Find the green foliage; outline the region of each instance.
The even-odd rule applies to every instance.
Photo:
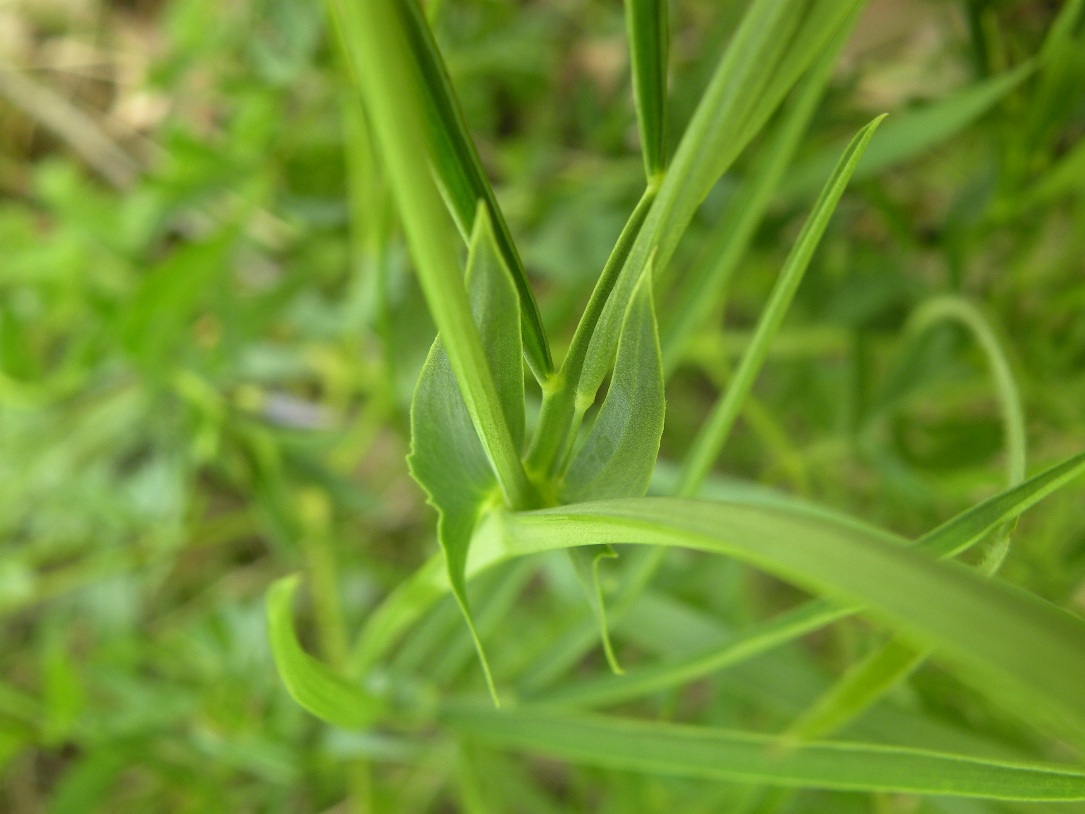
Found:
[[[501,498],[497,480],[472,422],[471,414],[459,390],[440,334],[436,339],[420,375],[411,407],[411,453],[408,459],[412,475],[427,494],[432,505],[438,510],[438,538],[445,554],[450,583],[474,636],[480,656],[486,662],[475,632],[467,597],[465,571],[471,538],[481,515]],[[466,284],[490,372],[497,389],[502,415],[517,448],[524,443],[524,386],[517,292],[498,252],[484,204],[480,204],[469,253]]]
[[[394,0],[13,3],[0,12],[0,428],[0,812],[523,811],[994,814],[1083,809],[1085,520],[1080,509],[1085,456],[1085,186],[1085,3],[715,0],[531,3]]]

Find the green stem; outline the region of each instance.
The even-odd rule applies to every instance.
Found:
[[[652,184],[647,187],[624,227],[604,267],[576,329],[568,352],[559,372],[544,385],[543,403],[537,427],[526,460],[529,470],[543,479],[550,479],[575,436],[578,425],[577,415],[582,419],[586,406],[577,406],[578,387],[591,338],[617,279],[656,196],[656,186]]]
[[[340,597],[333,537],[330,532],[330,505],[325,495],[317,489],[308,489],[300,495],[297,502],[297,513],[304,529],[300,541],[312,589],[313,608],[321,653],[334,671],[340,675],[347,675],[349,663],[349,639]],[[373,810],[370,768],[366,760],[355,758],[348,761],[346,766],[350,811],[354,814],[367,814]]]
[[[538,505],[537,493],[528,480],[502,409],[493,377],[472,312],[458,258],[458,243],[426,159],[428,148],[423,137],[425,117],[421,92],[422,78],[410,57],[409,38],[395,4],[382,0],[364,0],[358,3],[332,0],[333,9],[344,31],[353,36],[343,39],[362,93],[407,237],[407,242],[427,303],[439,331],[460,391],[508,506],[522,508]]]

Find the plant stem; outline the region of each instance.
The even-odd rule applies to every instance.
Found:
[[[340,597],[333,539],[330,529],[330,503],[323,492],[315,488],[302,491],[297,500],[297,511],[303,530],[300,541],[312,589],[313,607],[320,649],[324,657],[335,672],[345,676],[349,666],[349,639]],[[370,768],[367,762],[359,757],[347,761],[346,768],[350,811],[354,814],[367,814],[373,810]]]
[[[648,186],[627,221],[604,267],[576,329],[568,352],[559,372],[550,378],[544,388],[542,409],[526,462],[530,471],[545,480],[553,476],[575,437],[579,424],[588,405],[578,404],[579,384],[591,338],[617,279],[655,198],[657,187],[654,183]]]

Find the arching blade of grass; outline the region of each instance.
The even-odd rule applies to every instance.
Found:
[[[714,408],[706,423],[693,442],[692,448],[685,462],[678,492],[686,497],[695,495],[703,483],[727,438],[763,364],[770,344],[779,328],[839,200],[873,136],[884,117],[879,117],[858,132],[840,158],[785,262],[769,300],[759,319],[754,335],[726,391]]]
[[[348,53],[364,94],[364,99],[427,303],[437,325],[450,364],[473,423],[509,506],[537,505],[521,462],[520,450],[513,437],[477,326],[474,321],[458,259],[458,247],[442,201],[425,160],[430,148],[426,143],[425,79],[414,60],[399,4],[380,0],[337,1],[334,6],[341,19],[344,32],[350,32]]]
[[[730,644],[690,656],[674,664],[660,665],[656,676],[644,679],[643,689],[626,690],[642,680],[638,673],[656,671],[655,665],[627,672],[624,676],[584,680],[583,703],[602,704],[615,702],[692,680],[738,659],[730,651],[730,647],[751,656],[852,613],[855,609],[818,599],[758,626]],[[932,530],[917,541],[917,546],[932,557],[952,557],[966,550],[1002,524],[1011,520],[1085,473],[1085,453],[1080,453],[1040,473],[1019,486],[993,496]],[[365,674],[423,612],[450,589],[439,557],[433,557],[393,592],[368,620],[356,644],[352,660],[353,674]],[[467,569],[469,577],[509,555],[497,539],[475,541]],[[755,497],[749,502],[767,513],[804,511],[801,507],[790,501],[769,501]],[[574,682],[561,692],[563,699],[570,700],[580,692]],[[827,514],[830,522],[847,523],[846,517]],[[592,682],[598,682],[598,689],[587,689]],[[806,510],[811,517],[819,512]]]
[[[573,706],[601,706],[619,703],[665,689],[686,684],[800,637],[856,612],[859,608],[823,600],[814,600],[752,626],[722,646],[715,646],[674,659],[633,669],[620,676],[607,675],[582,679],[538,696],[540,702]],[[982,540],[993,530],[1011,521],[1040,500],[1085,472],[1085,456],[1083,452],[1019,485],[987,500],[936,528],[916,541],[916,547],[936,557],[955,556]],[[788,503],[761,503],[768,511],[777,505],[787,511]]]
[[[859,715],[914,671],[929,654],[925,649],[913,647],[898,638],[891,638],[854,666],[807,709],[788,730],[787,735],[805,739],[823,737]],[[970,331],[986,357],[1002,414],[1006,464],[1006,478],[1009,489],[1024,481],[1026,462],[1026,429],[1019,391],[1003,347],[991,325],[977,307],[962,297],[942,296],[926,302],[918,308],[908,325],[912,333],[921,333],[940,321],[958,322]],[[988,576],[995,574],[1008,554],[1013,522],[999,529],[978,570]]]
[[[668,0],[625,0],[625,8],[633,86],[642,151],[647,179],[652,184],[666,169],[667,68],[669,37]]]
[[[1035,64],[1029,62],[997,77],[972,85],[946,98],[913,110],[894,112],[883,128],[876,143],[868,151],[854,174],[857,180],[871,177],[884,170],[918,156],[949,139],[987,112],[1019,85],[1035,70]],[[785,196],[796,197],[811,193],[828,170],[840,148],[838,144],[829,146],[799,164],[790,172],[781,192]]]
[[[998,582],[984,580],[965,567],[951,562],[938,562],[923,552],[908,549],[899,538],[869,527],[796,512],[735,504],[719,504],[683,499],[645,498],[597,502],[497,517],[483,531],[493,545],[512,555],[601,543],[630,543],[683,547],[735,557],[809,589],[864,606],[865,612],[915,641],[937,648],[960,676],[1023,715],[1069,735],[1085,744],[1085,622],[1023,591]]]
[[[291,576],[277,580],[268,591],[266,602],[270,643],[278,672],[290,694],[298,704],[316,716],[337,726],[348,728],[364,728],[379,718],[383,708],[381,700],[333,672],[330,668],[304,651],[298,642],[293,622],[292,602],[299,582],[299,576]]]
[[[500,713],[478,709],[449,709],[440,715],[446,724],[461,734],[493,745],[549,755],[564,760],[617,770],[788,787],[944,795],[1011,800],[1085,800],[1085,771],[1071,767],[998,761],[963,755],[859,743],[837,742],[813,743],[782,751],[772,736],[724,730],[596,716],[564,716],[545,709],[523,709]]]
[[[427,159],[444,195],[445,201],[465,242],[469,241],[480,199],[485,201],[492,218],[498,248],[513,277],[519,295],[525,356],[534,374],[542,382],[554,369],[543,322],[524,267],[470,134],[442,57],[429,26],[416,0],[389,0],[386,4],[398,17],[409,48],[409,57],[420,74],[419,93],[423,114],[421,135],[426,149],[415,156],[416,160]],[[354,9],[355,0],[331,0],[330,4],[340,28],[343,46],[353,58],[375,25]]]

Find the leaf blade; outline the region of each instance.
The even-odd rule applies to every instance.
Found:
[[[1019,763],[913,749],[843,742],[812,743],[792,750],[780,750],[774,737],[741,732],[598,716],[563,716],[551,710],[527,708],[499,713],[477,710],[447,710],[441,715],[445,722],[463,735],[495,745],[538,752],[569,761],[625,771],[789,787],[930,794],[1010,800],[1085,800],[1085,772],[1065,766]]]
[[[962,677],[1030,717],[1085,743],[1085,622],[1023,591],[998,582],[984,580],[957,563],[940,562],[902,545],[898,537],[855,523],[840,523],[827,517],[737,504],[713,504],[687,499],[643,498],[597,502],[504,516],[492,531],[503,536],[508,552],[521,554],[579,545],[617,542],[677,546],[734,556],[805,587],[864,605],[869,613],[905,635],[931,645],[958,668]],[[893,574],[890,582],[878,575]],[[1057,662],[1059,671],[1047,668]]]
[[[650,183],[666,170],[667,69],[669,30],[667,0],[625,0],[625,10],[635,104],[646,176]]]

